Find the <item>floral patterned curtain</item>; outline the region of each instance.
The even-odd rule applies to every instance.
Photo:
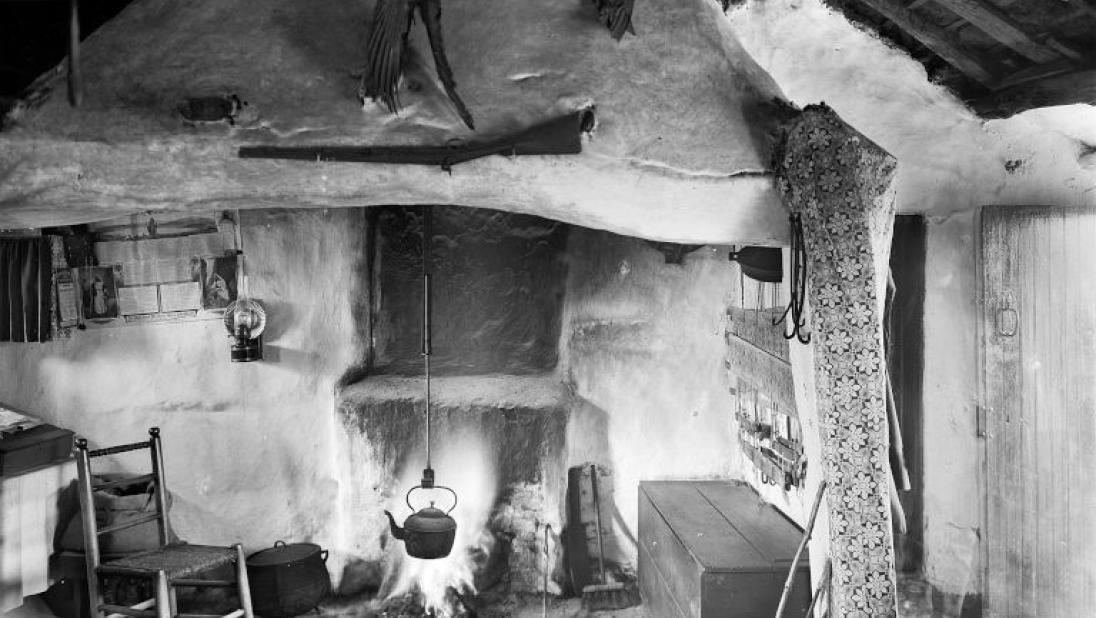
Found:
[[[831,605],[837,617],[896,616],[894,557],[889,496],[888,424],[882,331],[882,306],[893,221],[895,159],[841,120],[829,106],[808,106],[788,130],[777,172],[784,201],[801,217],[808,260],[812,339],[824,477],[829,481],[827,493],[832,567]]]

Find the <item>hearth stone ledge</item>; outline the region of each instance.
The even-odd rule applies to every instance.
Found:
[[[521,376],[492,374],[472,376],[444,376],[431,379],[431,403],[435,449],[475,444],[495,476],[495,501],[486,525],[495,537],[494,547],[475,572],[476,588],[512,593],[540,592],[544,568],[548,567],[551,593],[560,593],[561,545],[553,541],[547,566],[544,560],[543,526],[549,523],[556,534],[564,528],[563,505],[568,457],[568,426],[578,399],[558,375]],[[348,483],[344,506],[353,526],[349,530],[350,561],[340,593],[365,588],[382,588],[383,565],[392,559],[383,517],[375,517],[406,489],[399,479],[402,471],[412,468],[425,447],[424,376],[374,375],[349,385],[336,395],[340,423],[348,441],[345,462]],[[470,481],[467,470],[446,465],[444,454],[434,460],[441,482],[453,484],[460,494],[462,484]]]
[[[569,387],[553,374],[535,376],[490,374],[488,375],[431,377],[431,403],[437,407],[458,406],[488,406],[498,408],[509,408],[552,409],[569,406],[573,395]],[[425,394],[425,380],[423,376],[377,375],[368,377],[344,387],[338,395],[339,407],[345,410],[359,405],[377,402],[410,401],[423,401]]]

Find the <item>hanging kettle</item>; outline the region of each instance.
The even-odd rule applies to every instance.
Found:
[[[402,528],[396,524],[393,516],[388,510],[384,511],[389,520],[391,532],[396,539],[404,541],[406,553],[414,558],[429,559],[443,558],[451,552],[455,539],[456,521],[449,515],[457,506],[457,493],[449,487],[435,485],[435,475],[431,465],[431,410],[430,365],[431,352],[430,335],[430,285],[427,270],[427,246],[430,239],[430,212],[428,208],[424,210],[423,225],[423,319],[422,355],[424,359],[426,428],[426,464],[420,484],[408,490],[404,499],[412,513],[406,519]],[[446,512],[436,508],[432,500],[428,506],[416,511],[409,498],[417,490],[442,489],[447,491],[453,496],[453,503]]]
[[[407,554],[415,558],[428,559],[435,559],[447,556],[453,547],[457,523],[449,514],[456,507],[457,497],[456,492],[447,487],[434,485],[434,472],[430,467],[424,470],[421,485],[410,488],[405,499],[412,514],[407,517],[402,528],[396,524],[394,517],[388,510],[384,511],[389,520],[391,532],[396,539],[404,541]],[[453,495],[453,503],[446,512],[436,507],[431,500],[428,506],[416,511],[410,500],[411,494],[420,489],[444,489]]]

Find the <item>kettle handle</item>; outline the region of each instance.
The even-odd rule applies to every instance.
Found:
[[[453,504],[446,512],[447,515],[453,511],[457,505],[458,499],[457,495],[454,490],[448,487],[439,485],[435,485],[432,489],[443,489],[449,492],[453,498]],[[405,497],[405,501],[412,512],[416,512],[416,510],[410,502],[410,497],[413,492],[418,489],[424,489],[420,484],[409,489]]]

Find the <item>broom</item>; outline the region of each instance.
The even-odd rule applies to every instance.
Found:
[[[601,514],[596,465],[590,464],[591,488],[595,510],[595,524],[597,537],[600,579],[600,584],[588,585],[583,588],[583,607],[590,611],[594,611],[626,608],[633,604],[631,597],[623,584],[607,581],[604,560],[601,519]]]

